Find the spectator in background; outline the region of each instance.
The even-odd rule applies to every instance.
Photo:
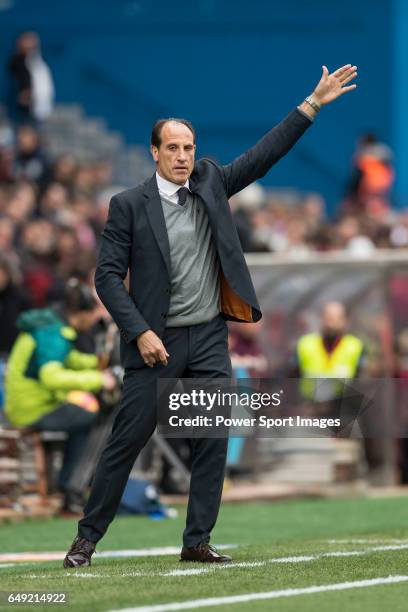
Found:
[[[41,121],[47,119],[52,112],[54,99],[54,86],[51,72],[41,55],[40,42],[38,35],[33,32],[24,32],[17,38],[16,49],[10,60],[9,69],[14,81],[16,92],[14,107],[19,121]]]
[[[16,279],[17,274],[13,272],[11,263],[3,254],[0,258],[0,354],[7,355],[10,351],[13,344],[18,334],[16,323],[18,316],[24,311],[30,308],[31,304],[28,296],[24,290],[19,284]]]
[[[313,409],[327,410],[328,414],[341,416],[345,406],[343,395],[343,379],[351,380],[358,376],[362,363],[364,347],[363,342],[357,337],[347,332],[348,322],[345,307],[341,302],[326,302],[321,310],[320,328],[319,332],[305,334],[299,339],[296,349],[296,361],[297,365],[295,374],[300,378],[300,391],[302,396],[313,403]],[[352,415],[355,407],[349,402]]]
[[[113,168],[111,163],[106,160],[98,160],[94,165],[94,175],[95,185],[98,190],[103,189],[112,185],[113,173]]]
[[[74,178],[76,174],[78,165],[75,159],[72,155],[66,154],[59,157],[54,163],[51,173],[51,180],[56,182],[64,187],[70,192],[72,191]]]
[[[16,182],[10,190],[4,211],[7,217],[11,219],[14,223],[17,231],[20,231],[23,227],[25,223],[29,222],[34,215],[35,211],[37,195],[37,188],[35,184],[23,181],[19,182]]]
[[[42,195],[40,202],[39,211],[40,215],[45,217],[51,221],[56,222],[63,220],[64,215],[70,208],[70,202],[68,196],[68,189],[62,184],[56,181],[48,184]]]
[[[101,233],[107,221],[110,201],[114,194],[121,190],[121,186],[112,186],[112,187],[104,189],[98,193],[94,203],[94,209],[93,207],[92,217],[90,221],[94,231],[97,241],[99,242],[101,237]]]
[[[319,230],[324,224],[326,220],[325,202],[323,197],[317,193],[309,193],[304,199],[302,205],[302,209],[305,219],[305,223],[308,233],[311,235]]]
[[[240,386],[240,379],[244,379],[244,386],[252,383],[247,379],[252,379],[267,378],[269,371],[269,364],[262,347],[260,339],[264,322],[260,321],[256,323],[248,323],[244,326],[233,322],[229,323],[228,345],[231,361],[233,375],[237,382],[238,390]],[[254,440],[237,437],[231,437],[228,442],[227,463],[227,473],[231,478],[247,474],[249,469],[245,464],[245,460],[246,450],[252,448],[254,451]],[[257,390],[258,390],[258,384],[254,383]]]
[[[56,253],[58,262],[57,264],[59,273],[63,278],[67,278],[73,274],[77,267],[80,253],[80,246],[78,238],[74,229],[68,226],[63,226],[58,229],[56,243]]]
[[[17,39],[15,51],[10,60],[9,65],[9,69],[12,77],[13,77],[16,94],[15,101],[15,109],[13,107],[11,114],[14,116],[14,110],[17,111],[17,117],[25,120],[29,119],[31,115],[30,111],[32,94],[31,87],[31,77],[27,62],[27,57],[35,47],[36,43],[35,39],[28,33],[24,33]]]
[[[236,227],[242,248],[244,252],[254,252],[260,250],[254,239],[253,227],[251,217],[251,213],[262,208],[265,201],[265,192],[262,186],[257,183],[253,183],[235,195],[230,200],[230,204],[233,215],[233,219]]]
[[[13,251],[16,231],[15,230],[15,225],[12,219],[5,215],[0,215],[0,253],[5,253],[9,254]]]
[[[109,370],[99,371],[97,355],[78,352],[75,347],[77,334],[88,330],[94,325],[99,314],[99,306],[90,288],[72,279],[66,286],[63,306],[60,311],[51,309],[29,310],[21,315],[18,321],[19,335],[13,346],[8,362],[5,386],[5,411],[8,419],[14,426],[25,427],[35,430],[65,431],[68,435],[65,448],[63,464],[59,477],[59,488],[64,494],[63,510],[76,512],[84,500],[77,500],[77,494],[70,489],[70,478],[81,457],[91,427],[95,421],[100,405],[94,394],[103,389],[112,390],[117,382]]]
[[[393,159],[393,153],[389,146],[379,141],[373,133],[367,133],[362,135],[357,145],[357,149],[353,161],[353,169],[348,191],[348,200],[346,204],[347,209],[357,214],[365,213],[375,217],[384,218],[391,206],[391,192],[394,182],[395,176],[392,163]]]
[[[21,125],[17,131],[17,144],[14,165],[14,179],[35,182],[41,187],[46,176],[47,168],[47,162],[41,147],[39,133],[30,125]]]
[[[80,193],[86,195],[90,197],[94,195],[96,184],[96,178],[93,165],[89,163],[78,165],[75,175],[73,178],[73,186],[76,193]]]
[[[73,223],[80,246],[85,252],[95,252],[96,246],[96,241],[94,232],[91,223],[93,212],[93,200],[87,196],[78,194],[73,200],[72,205],[73,214],[74,216]]]
[[[24,272],[24,283],[32,298],[33,304],[37,307],[43,307],[47,305],[50,294],[58,283],[58,272],[56,266],[56,236],[55,227],[49,220],[38,218],[40,219],[30,220],[25,224],[21,233],[22,261]]]
[[[310,333],[301,337],[298,343],[296,352],[299,373],[302,378],[323,378],[327,377],[354,378],[359,370],[363,353],[363,342],[347,332],[348,321],[344,305],[339,302],[326,302],[321,310],[320,329],[319,333]]]
[[[371,238],[364,233],[360,220],[356,217],[351,215],[347,215],[340,220],[334,230],[335,241],[336,247],[348,252],[353,255],[362,256],[372,253],[376,248]]]
[[[264,353],[260,340],[263,325],[261,321],[256,323],[248,323],[244,326],[233,322],[229,322],[229,335],[228,339],[229,345],[229,350],[234,374],[235,376],[238,370],[247,372],[244,378],[263,378],[267,376],[268,372],[268,361]]]
[[[0,120],[0,185],[4,185],[13,181],[13,170],[15,151],[14,149],[15,141],[14,131],[8,123]],[[0,211],[1,209],[1,202],[0,204]]]
[[[304,221],[299,218],[293,218],[288,224],[286,234],[286,247],[283,251],[291,255],[301,256],[309,253],[311,249],[308,245],[308,233]]]

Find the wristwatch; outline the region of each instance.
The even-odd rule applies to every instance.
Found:
[[[319,104],[314,101],[311,95],[305,98],[305,102],[306,102],[317,112],[319,112],[321,108]]]

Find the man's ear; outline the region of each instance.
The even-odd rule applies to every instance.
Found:
[[[158,148],[156,146],[152,145],[151,145],[150,149],[153,159],[157,164],[158,161]]]

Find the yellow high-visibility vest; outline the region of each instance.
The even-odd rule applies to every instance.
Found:
[[[313,378],[318,379],[334,378],[341,379],[351,379],[355,377],[363,349],[363,344],[361,340],[350,334],[343,336],[332,352],[328,353],[323,343],[322,335],[315,333],[305,335],[298,340],[297,352],[300,374],[302,379],[301,386],[302,394],[311,399],[314,395],[315,386],[312,381],[304,380]]]

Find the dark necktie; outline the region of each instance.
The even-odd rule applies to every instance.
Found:
[[[182,187],[177,191],[178,195],[178,204],[182,206],[185,204],[189,190],[187,187]]]

